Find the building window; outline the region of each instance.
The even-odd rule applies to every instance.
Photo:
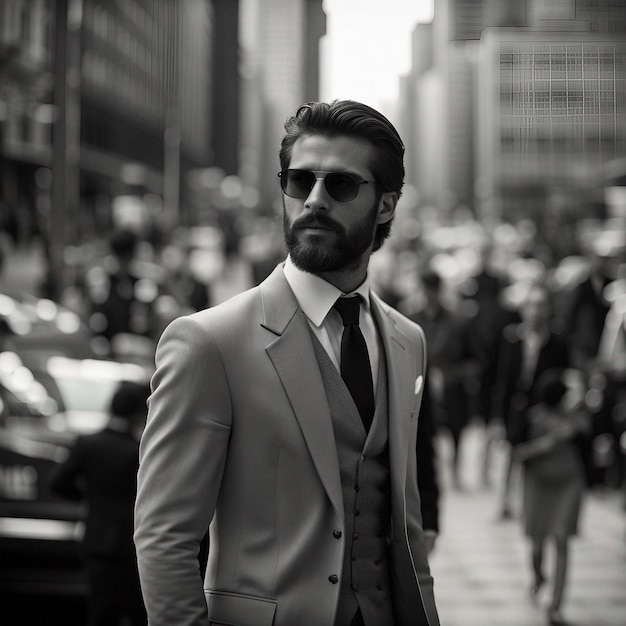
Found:
[[[599,111],[598,99],[596,93],[590,92],[584,92],[584,109],[586,114],[598,113]]]

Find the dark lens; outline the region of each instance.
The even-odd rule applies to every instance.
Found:
[[[315,176],[313,172],[304,170],[290,169],[283,172],[281,178],[282,190],[289,196],[295,198],[304,198],[308,196],[315,182]]]
[[[357,180],[349,174],[341,173],[330,173],[326,176],[325,183],[326,187],[330,195],[340,202],[346,202],[354,199],[358,192],[359,184]]]

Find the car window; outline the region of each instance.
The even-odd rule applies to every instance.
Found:
[[[56,377],[55,381],[61,396],[65,410],[70,411],[93,411],[95,412],[106,411],[108,408],[117,384],[117,381],[91,381],[83,379],[64,378]]]

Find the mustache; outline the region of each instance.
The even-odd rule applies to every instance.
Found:
[[[330,230],[337,231],[341,230],[340,226],[336,224],[333,220],[322,214],[317,214],[313,213],[313,214],[306,215],[299,218],[292,223],[292,229],[302,229],[312,227],[324,228]]]

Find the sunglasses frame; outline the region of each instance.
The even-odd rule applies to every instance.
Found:
[[[362,180],[357,176],[351,173],[343,172],[336,172],[316,170],[312,170],[297,168],[288,168],[280,171],[277,175],[281,181],[280,183],[282,192],[289,197],[296,199],[304,199],[309,195],[318,180],[323,180],[326,192],[335,200],[339,202],[350,202],[356,198],[362,184],[367,184],[376,182],[363,179]],[[288,193],[285,189],[288,178],[287,174],[290,172],[302,172],[314,175],[314,179],[308,191],[303,196],[295,196]],[[355,184],[355,193],[351,198],[345,199],[336,198],[327,185],[326,178],[332,174],[337,175],[345,176],[352,180]]]

